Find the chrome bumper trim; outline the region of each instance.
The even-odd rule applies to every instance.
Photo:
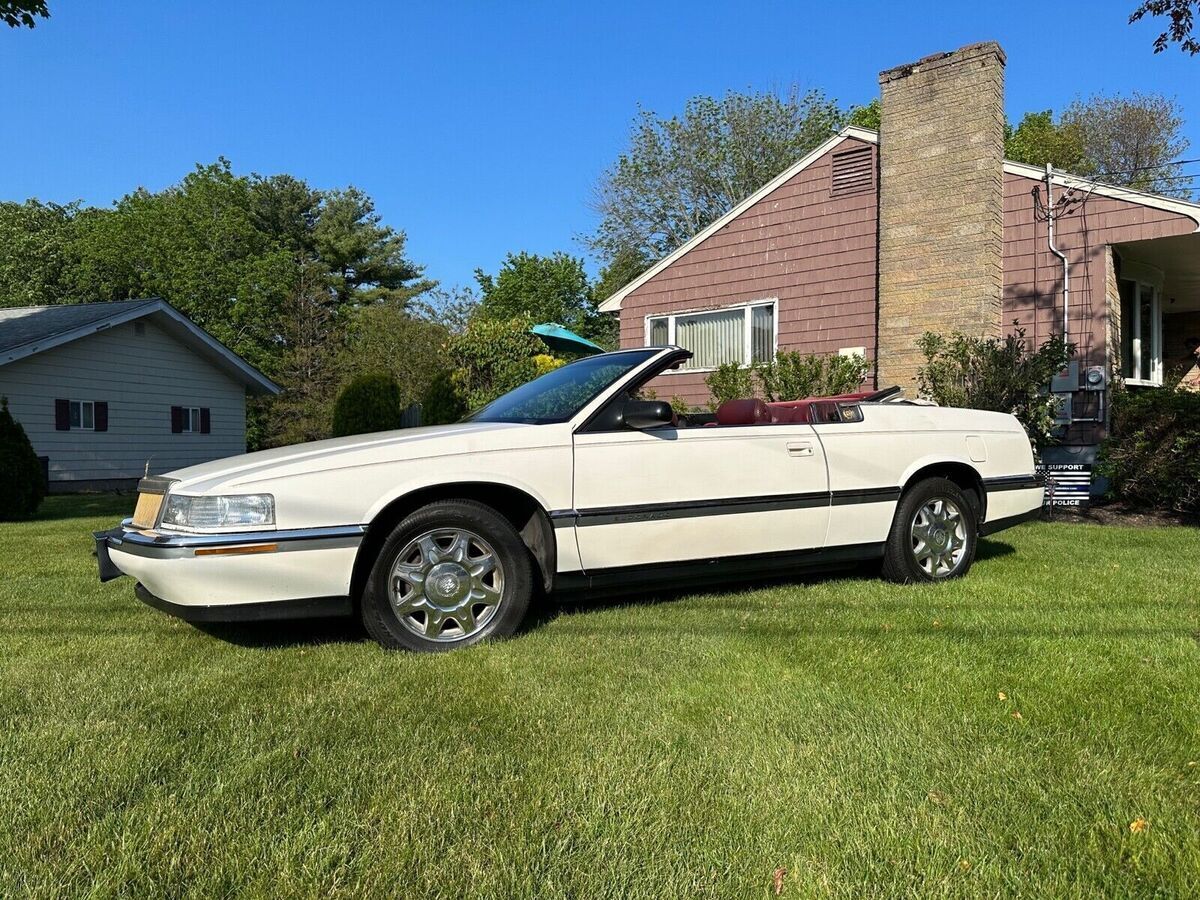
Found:
[[[96,535],[98,540],[103,539],[108,549],[140,556],[160,559],[192,557],[196,549],[205,548],[249,546],[265,544],[277,544],[279,552],[287,552],[320,549],[358,548],[367,529],[362,525],[326,527],[303,529],[214,534],[144,533],[130,528],[130,520],[126,519],[118,527]]]

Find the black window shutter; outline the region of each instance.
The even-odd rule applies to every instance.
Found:
[[[94,430],[98,432],[106,432],[108,429],[108,406],[107,402],[94,401]]]
[[[69,400],[65,399],[55,399],[55,424],[56,430],[70,430],[70,407]]]
[[[182,433],[183,429],[183,408],[178,406],[171,406],[171,433]]]
[[[200,408],[200,432],[203,434],[209,434],[211,431],[211,425],[210,408]]]

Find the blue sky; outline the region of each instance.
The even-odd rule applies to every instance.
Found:
[[[1008,52],[1007,103],[1010,118],[1030,109],[1061,108],[1079,93],[1150,90],[1176,95],[1184,103],[1193,155],[1200,155],[1200,58],[1150,52],[1158,23],[1125,24],[1135,0],[1116,2],[894,3],[550,3],[218,2],[48,0],[53,17],[34,30],[0,31],[0,84],[5,85],[0,142],[0,198],[109,203],[138,185],[157,190],[180,179],[196,163],[227,156],[239,172],[293,173],[322,188],[355,184],[373,196],[386,222],[408,233],[410,256],[445,285],[468,284],[477,265],[494,272],[507,250],[582,252],[576,238],[595,224],[586,201],[598,175],[622,148],[638,104],[660,113],[676,112],[692,94],[789,86],[820,88],[847,105],[875,97],[878,70],[972,42],[996,38]]]

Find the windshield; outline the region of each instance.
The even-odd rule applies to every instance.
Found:
[[[610,385],[659,352],[656,348],[599,355],[581,359],[550,372],[507,393],[468,417],[465,421],[502,422],[533,424],[547,424],[567,421]]]

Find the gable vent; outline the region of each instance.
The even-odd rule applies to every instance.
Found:
[[[875,180],[873,155],[871,146],[863,146],[834,153],[832,157],[831,178],[831,196],[836,197],[862,193],[873,190]]]

